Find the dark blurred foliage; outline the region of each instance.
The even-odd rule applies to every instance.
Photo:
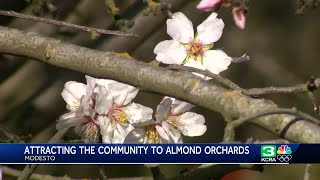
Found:
[[[240,56],[246,53],[251,57],[251,61],[239,64],[232,64],[229,69],[220,74],[237,83],[243,88],[273,86],[287,86],[305,82],[312,76],[319,76],[320,38],[320,10],[309,6],[304,8],[304,15],[297,15],[296,11],[302,5],[292,0],[266,0],[262,1],[250,1],[248,9],[246,29],[240,30],[233,24],[231,13],[231,9],[224,7],[219,9],[218,13],[225,23],[224,33],[214,48],[223,49],[229,56]],[[166,12],[162,13],[145,15],[149,10],[146,4],[139,0],[127,0],[115,1],[119,9],[119,13],[115,16],[108,14],[107,9],[103,0],[94,1],[90,0],[59,0],[45,1],[41,0],[28,2],[23,0],[0,1],[0,9],[11,10],[27,14],[34,14],[42,17],[53,18],[77,24],[106,29],[126,29],[139,35],[139,39],[134,39],[112,36],[103,36],[93,41],[88,34],[41,23],[5,17],[0,17],[0,25],[24,30],[36,32],[80,45],[104,51],[127,52],[137,59],[148,62],[154,59],[153,49],[158,42],[170,38],[166,33],[165,21],[167,17]],[[66,112],[65,104],[60,94],[66,81],[84,81],[84,75],[79,73],[50,66],[38,62],[12,56],[2,55],[0,59],[0,124],[19,136],[24,137],[26,142],[46,142],[55,132],[55,121],[62,113]],[[193,111],[203,114],[206,118],[208,130],[203,137],[184,138],[184,142],[221,142],[225,123],[221,115],[196,106]],[[86,177],[97,177],[98,170],[96,165],[45,165],[39,167],[37,172],[59,176],[68,175],[75,178]],[[249,179],[302,179],[304,165],[290,165],[288,166],[268,166],[262,174],[250,172]],[[294,95],[270,95],[262,97],[273,100],[282,107],[296,107],[300,110],[318,116],[312,109],[312,105],[304,94]],[[199,1],[179,0],[169,0],[172,12],[180,11],[186,14],[196,26],[207,17],[210,13],[198,11],[195,7]],[[142,165],[106,165],[109,177],[151,176],[147,168]],[[246,124],[237,130],[237,140],[244,142],[249,138],[264,140],[277,139],[278,137],[257,126]],[[155,109],[161,98],[157,95],[144,92],[140,92],[135,101]],[[160,166],[168,176],[174,175],[184,168],[183,166],[169,165]],[[319,166],[314,166],[312,172],[312,179],[320,178]],[[77,138],[71,131],[65,139],[73,139]],[[22,169],[23,166],[14,165],[15,168]],[[130,23],[130,27],[124,27],[126,23]],[[125,21],[119,26],[119,20]]]

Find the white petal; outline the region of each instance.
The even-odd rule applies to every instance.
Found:
[[[105,116],[98,116],[94,122],[96,123],[94,124],[96,124],[100,127],[104,126],[107,122],[108,120],[109,119]]]
[[[88,75],[85,75],[87,86],[87,92],[92,92],[95,87],[96,83],[96,78],[94,78]]]
[[[70,92],[76,99],[80,99],[85,93],[86,95],[86,85],[82,83],[80,83],[73,81],[69,81],[65,83],[64,88]]]
[[[189,43],[192,39],[193,41],[194,33],[192,22],[181,12],[177,12],[172,15],[172,19],[168,19],[166,22],[167,24],[167,33],[175,40],[182,43]]]
[[[183,60],[185,59],[187,55],[186,50],[184,46],[178,42],[174,40],[166,40],[157,44],[154,50],[154,52],[157,56],[156,55],[156,60],[161,62],[165,64],[182,64]]]
[[[207,129],[206,125],[204,125],[205,120],[203,116],[195,113],[189,112],[187,112],[179,116],[181,125],[179,126],[178,127],[182,133],[183,134],[186,136],[191,136],[189,137],[195,136],[199,136],[203,135],[206,131]]]
[[[95,82],[97,84],[103,86],[108,90],[110,89],[108,88],[112,85],[114,84],[112,83],[118,83],[116,81],[108,79],[96,79]]]
[[[181,138],[181,136],[180,131],[179,131],[164,121],[163,121],[161,125],[162,125],[162,127],[168,135],[170,140],[169,143],[178,143]]]
[[[128,93],[124,102],[123,101],[123,105],[126,105],[132,102],[133,99],[135,98],[139,91],[140,90],[131,86],[129,86],[128,89]]]
[[[77,111],[72,111],[67,113],[66,113],[60,116],[59,119],[60,120],[64,120],[78,116],[77,115]]]
[[[218,74],[223,71],[227,69],[230,64],[232,60],[232,58],[227,55],[227,54],[220,50],[208,50],[210,51],[206,51],[204,55],[204,65],[206,69],[215,74]]]
[[[151,108],[147,107],[144,106],[139,104],[133,103],[131,103],[131,104],[123,108],[122,108],[126,114],[127,118],[127,119],[130,123],[134,125],[138,123],[143,123],[152,119],[153,110]]]
[[[96,104],[95,107],[96,112],[100,115],[106,115],[112,107],[113,101],[108,95],[107,89],[103,86],[99,85],[97,88]]]
[[[76,115],[68,113],[63,115],[58,119],[60,120],[57,120],[56,128],[57,130],[61,130],[65,128],[70,127],[76,126],[84,122],[86,122],[88,121],[81,116]]]
[[[126,137],[124,141],[124,143],[143,143],[146,131],[144,130],[146,129],[140,128],[136,128],[131,131],[129,133]]]
[[[69,106],[66,107],[70,110],[75,110],[79,108],[80,104],[80,100],[82,96],[86,94],[86,85],[84,84],[72,81],[66,82],[64,88],[61,94],[63,98]]]
[[[169,137],[167,133],[163,128],[164,127],[162,127],[158,125],[156,125],[155,128],[157,132],[161,137],[162,138],[166,141],[169,141]]]
[[[204,70],[205,69],[204,64],[203,66],[199,60],[198,61],[192,60],[194,59],[190,59],[183,65],[190,67],[194,67],[195,68]]]
[[[104,86],[108,91],[108,89],[109,85],[113,83],[116,83],[116,81],[108,79],[102,79],[94,78],[90,76],[86,75],[85,78],[86,78],[87,86],[88,86],[92,89],[93,89],[98,85]]]
[[[170,112],[172,103],[172,100],[169,98],[165,98],[157,107],[156,113],[155,118],[156,116],[156,120],[158,123],[162,123],[161,122],[165,117],[167,117]]]
[[[134,129],[130,124],[128,127],[124,127],[118,123],[117,123],[113,133],[112,143],[123,143],[126,137],[130,131]]]
[[[119,107],[123,106],[124,103],[128,94],[128,89],[126,88],[127,89],[122,89],[122,90],[117,92],[117,95],[112,95],[114,100],[114,103]]]
[[[197,28],[198,37],[201,42],[205,44],[209,44],[215,42],[220,39],[221,36],[223,31],[224,26],[224,22],[221,19],[217,18],[216,19],[217,15],[216,13],[212,13],[205,21],[200,24]]]
[[[195,106],[191,104],[183,101],[178,100],[174,98],[171,99],[174,99],[172,106],[171,114],[176,115],[181,114],[189,110],[193,107]]]
[[[139,91],[138,89],[132,86],[126,84],[120,83],[113,83],[111,87],[109,89],[109,96],[111,96],[114,100],[114,101],[117,105],[119,107],[126,105],[132,102],[132,101],[136,96]]]
[[[105,143],[111,143],[112,141],[113,130],[115,130],[112,127],[110,118],[106,118],[105,121],[104,125],[102,126],[100,126],[100,130],[102,138],[102,142]]]

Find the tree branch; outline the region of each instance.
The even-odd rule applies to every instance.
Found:
[[[161,67],[157,67],[110,52],[103,52],[82,47],[51,38],[46,37],[33,33],[28,33],[0,26],[0,52],[15,55],[27,57],[49,64],[59,67],[84,73],[99,78],[107,78],[112,79],[138,87],[148,91],[170,96],[193,103],[194,104],[218,112],[232,120],[249,117],[261,112],[266,112],[278,109],[277,105],[270,101],[263,99],[258,99],[247,96],[240,92],[227,90],[207,81],[205,81],[194,75],[189,73],[172,71]],[[313,123],[306,121],[300,121],[291,125],[286,134],[286,138],[291,141],[305,143],[320,143],[320,127]],[[254,123],[276,134],[280,135],[283,128],[296,117],[292,115],[280,114],[269,116],[264,116],[249,122]]]
[[[245,91],[245,90],[240,87],[239,86],[228,79],[225,78],[217,74],[211,73],[210,71],[202,70],[197,68],[185,66],[174,64],[172,64],[167,67],[167,68],[173,70],[180,70],[189,72],[193,72],[204,75],[205,76],[212,78],[217,82],[221,83],[222,84],[227,87],[228,87],[233,90],[238,90],[242,92]]]
[[[103,34],[107,34],[123,36],[128,37],[138,37],[138,35],[131,33],[126,33],[119,31],[106,30],[102,29],[95,28],[83,26],[78,25],[56,20],[44,18],[28,15],[23,14],[12,11],[8,11],[0,10],[0,15],[14,17],[29,20],[40,22],[48,24],[51,24],[63,27],[70,28],[78,30],[85,31],[91,33],[91,35],[97,34],[98,35]]]
[[[312,165],[310,164],[306,164],[305,169],[305,171],[303,180],[310,180],[311,172]]]
[[[258,113],[254,115],[243,118],[229,122],[227,124],[225,128],[224,141],[227,142],[234,141],[235,129],[244,123],[256,119],[260,117],[271,115],[280,114],[287,114],[294,115],[319,125],[320,123],[320,121],[317,119],[309,115],[302,112],[296,110],[296,109],[279,108],[274,110]]]
[[[99,179],[102,180],[107,180],[107,176],[106,171],[104,165],[98,165],[99,169]]]
[[[320,78],[313,79],[312,77],[312,79],[308,81],[308,83],[296,85],[295,86],[283,87],[275,87],[257,88],[247,89],[245,92],[246,95],[256,95],[254,96],[261,95],[275,93],[294,93],[307,92],[312,91],[320,87]],[[313,89],[310,89],[311,88]]]

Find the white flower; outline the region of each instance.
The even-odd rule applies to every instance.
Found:
[[[75,111],[80,108],[80,100],[82,96],[86,94],[86,88],[87,88],[85,84],[72,81],[70,81],[65,83],[64,88],[61,94],[63,98],[66,102],[67,103],[66,108],[71,111]]]
[[[120,83],[113,83],[109,90],[111,93],[106,96],[106,89],[102,86],[98,86],[96,102],[95,108],[95,112],[99,115],[99,121],[104,123],[100,124],[102,139],[104,143],[123,143],[124,140],[127,134],[134,128],[133,125],[147,121],[153,118],[152,117],[153,110],[147,107],[131,102],[136,95],[138,90],[131,86]],[[117,91],[113,90],[117,89]]]
[[[125,140],[125,142],[132,143],[132,142],[149,143],[182,143],[182,139],[181,134],[192,137],[195,136],[200,136],[204,134],[207,128],[204,124],[205,120],[203,116],[195,113],[190,112],[186,112],[194,106],[191,104],[171,98],[167,97],[157,106],[156,115],[156,121],[151,121],[143,127],[132,130],[128,135]]]
[[[194,33],[193,26],[191,21],[181,12],[177,12],[172,15],[172,19],[167,19],[167,32],[174,40],[166,40],[161,42],[155,47],[154,52],[157,56],[156,55],[156,60],[160,61],[166,64],[183,64],[183,65],[211,71],[213,73],[218,74],[223,71],[227,69],[231,62],[232,58],[230,57],[224,52],[220,50],[208,50],[213,47],[213,43],[220,39],[224,26],[224,24],[222,20],[218,18],[216,13],[212,13],[208,18],[197,27],[197,33],[195,36]]]
[[[84,110],[87,104],[85,106],[83,103],[83,99],[89,95],[93,90],[89,85],[90,80],[93,80],[87,78],[87,82],[88,86],[82,83],[71,81],[65,83],[64,89],[62,92],[62,96],[64,100],[65,100],[67,104],[67,108],[70,112],[63,114],[57,121],[56,129],[59,130],[70,127],[75,127],[75,133],[82,137],[85,142],[98,142],[100,129],[98,125],[96,124],[96,120],[87,115]]]
[[[71,111],[63,115],[58,119],[56,127],[59,130],[69,127],[75,127],[75,132],[82,137],[85,142],[99,142],[99,136],[101,133],[103,142],[108,143],[122,143],[127,134],[134,128],[133,125],[140,122],[149,121],[152,117],[153,110],[142,105],[131,102],[138,92],[138,89],[132,86],[106,79],[97,79],[86,75],[87,85],[80,83],[71,81],[66,83],[62,95],[67,104],[67,108]]]

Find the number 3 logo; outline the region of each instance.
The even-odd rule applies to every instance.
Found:
[[[264,145],[262,146],[261,147],[261,157],[268,157],[268,158],[272,157],[276,157],[276,146],[272,145]]]

